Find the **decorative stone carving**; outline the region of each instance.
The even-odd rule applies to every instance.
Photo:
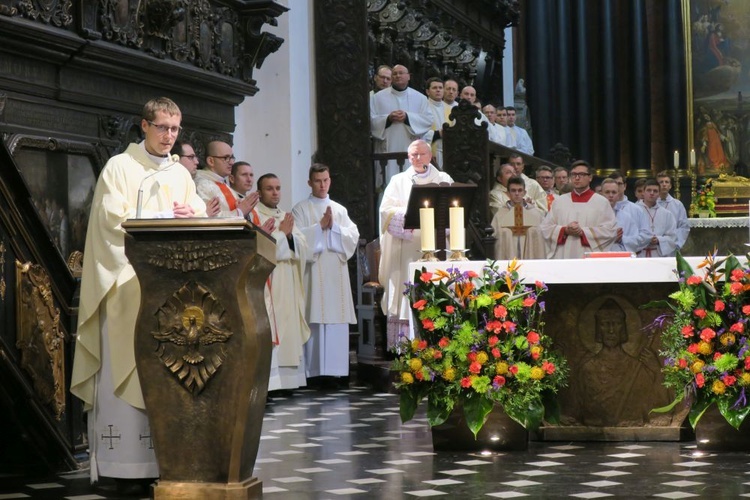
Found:
[[[173,28],[185,18],[185,10],[182,0],[148,0],[145,4],[146,8],[145,25],[146,34],[163,39],[167,39],[171,37]]]
[[[213,293],[201,284],[190,281],[170,297],[157,313],[158,329],[152,332],[154,339],[158,341],[157,354],[164,364],[188,391],[195,395],[199,395],[226,359],[225,345],[233,335],[225,320],[225,310]]]
[[[0,301],[4,302],[6,289],[5,272],[5,253],[6,251],[4,242],[0,242]]]
[[[51,24],[58,27],[67,27],[72,23],[73,17],[70,12],[72,7],[72,0],[21,0],[18,4],[18,8],[23,17],[36,21],[40,21],[46,24]]]
[[[183,243],[167,244],[161,244],[156,247],[153,254],[148,260],[149,264],[169,270],[175,269],[185,272],[197,270],[208,271],[219,269],[237,262],[236,258],[226,248],[211,242],[195,242],[188,244]]]
[[[17,301],[17,337],[16,346],[21,352],[20,366],[31,378],[35,392],[40,399],[53,413],[56,419],[60,421],[65,410],[64,339],[64,334],[60,326],[60,310],[54,305],[50,277],[40,265],[16,261]]]

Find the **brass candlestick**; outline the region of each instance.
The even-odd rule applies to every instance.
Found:
[[[465,256],[467,249],[456,250],[454,249],[455,250],[450,250],[450,254],[448,259],[446,260],[453,261],[466,261],[470,260]]]
[[[440,260],[436,257],[436,251],[434,250],[421,250],[422,256],[418,261],[421,262],[432,262]]]

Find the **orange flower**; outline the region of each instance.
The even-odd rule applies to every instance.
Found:
[[[445,309],[446,313],[451,314],[453,314],[455,311],[455,307],[451,305],[447,305]]]
[[[725,304],[724,302],[720,300],[716,300],[714,304],[714,309],[716,312],[720,312],[724,310],[725,308]]]
[[[750,305],[744,305],[742,308],[742,313],[746,315],[750,315]]]
[[[474,374],[478,374],[481,372],[482,366],[479,362],[472,362],[469,367],[469,372]]]
[[[446,337],[442,337],[439,341],[438,344],[441,348],[445,348],[446,347],[450,344],[450,340]]]
[[[704,387],[705,381],[704,377],[702,373],[697,373],[695,376],[695,380],[697,387],[702,388]]]
[[[524,307],[529,307],[533,306],[536,302],[536,299],[532,297],[528,297],[524,299],[523,304]]]
[[[681,332],[683,336],[683,337],[688,338],[692,337],[694,334],[694,326],[692,325],[686,325],[682,327]]]
[[[434,323],[431,319],[426,318],[422,320],[422,324],[423,328],[429,331],[434,331]]]
[[[493,347],[498,343],[499,339],[497,336],[494,335],[487,338],[489,347]]]
[[[698,308],[693,311],[693,313],[694,315],[701,319],[704,319],[706,316],[706,312],[705,310],[701,308]]]
[[[542,369],[549,375],[553,374],[555,371],[556,366],[552,363],[547,361],[543,361],[542,364]]]
[[[471,386],[471,379],[468,377],[463,377],[461,380],[461,386],[464,388],[470,388]]]
[[[427,300],[425,299],[421,299],[413,304],[413,308],[422,311],[420,310],[424,310],[424,309],[427,304]]]
[[[692,275],[688,277],[686,281],[688,285],[697,285],[701,283],[703,279],[699,276],[695,275]]]
[[[501,354],[500,350],[497,348],[493,348],[491,351],[492,356],[495,358],[500,358]]]
[[[499,375],[498,375],[493,378],[493,385],[499,387],[501,387],[505,385],[506,381],[504,377]]]
[[[743,283],[735,282],[730,285],[730,291],[732,295],[737,295],[741,293],[745,287],[741,284]]]
[[[422,272],[420,276],[420,280],[424,283],[428,283],[431,281],[432,277],[432,273],[428,272]]]
[[[716,333],[713,329],[709,328],[705,328],[700,332],[700,337],[703,341],[708,342],[714,338],[716,337]]]
[[[734,323],[730,328],[731,333],[732,332],[739,333],[743,333],[744,331],[744,323],[740,322],[736,322],[738,323]]]
[[[540,338],[539,334],[533,331],[530,331],[527,335],[527,341],[531,344],[535,344],[539,343],[540,339]]]

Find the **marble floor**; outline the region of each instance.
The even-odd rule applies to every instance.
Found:
[[[528,451],[490,454],[474,453],[434,453],[423,412],[405,425],[400,422],[397,395],[374,392],[362,386],[342,390],[297,390],[291,396],[270,399],[264,421],[261,444],[255,473],[263,483],[264,499],[331,499],[366,498],[394,500],[404,498],[435,497],[468,499],[481,498],[697,498],[717,499],[750,497],[750,455],[743,453],[709,454],[696,452],[695,442],[675,443],[643,442],[639,443],[531,442]],[[91,487],[86,470],[46,477],[0,475],[0,499],[65,499],[86,500],[139,497],[118,496],[112,483],[106,481]]]

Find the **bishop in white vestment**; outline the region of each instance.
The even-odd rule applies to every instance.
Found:
[[[308,183],[311,187],[312,193],[309,198],[298,203],[292,210],[296,225],[303,233],[309,249],[304,276],[304,284],[306,295],[306,317],[311,333],[305,347],[305,365],[307,378],[323,376],[345,377],[349,375],[349,324],[357,323],[352,297],[350,279],[347,262],[355,253],[360,233],[348,215],[346,208],[330,199],[328,192],[330,185],[330,174],[327,166],[315,163],[310,170]]]

